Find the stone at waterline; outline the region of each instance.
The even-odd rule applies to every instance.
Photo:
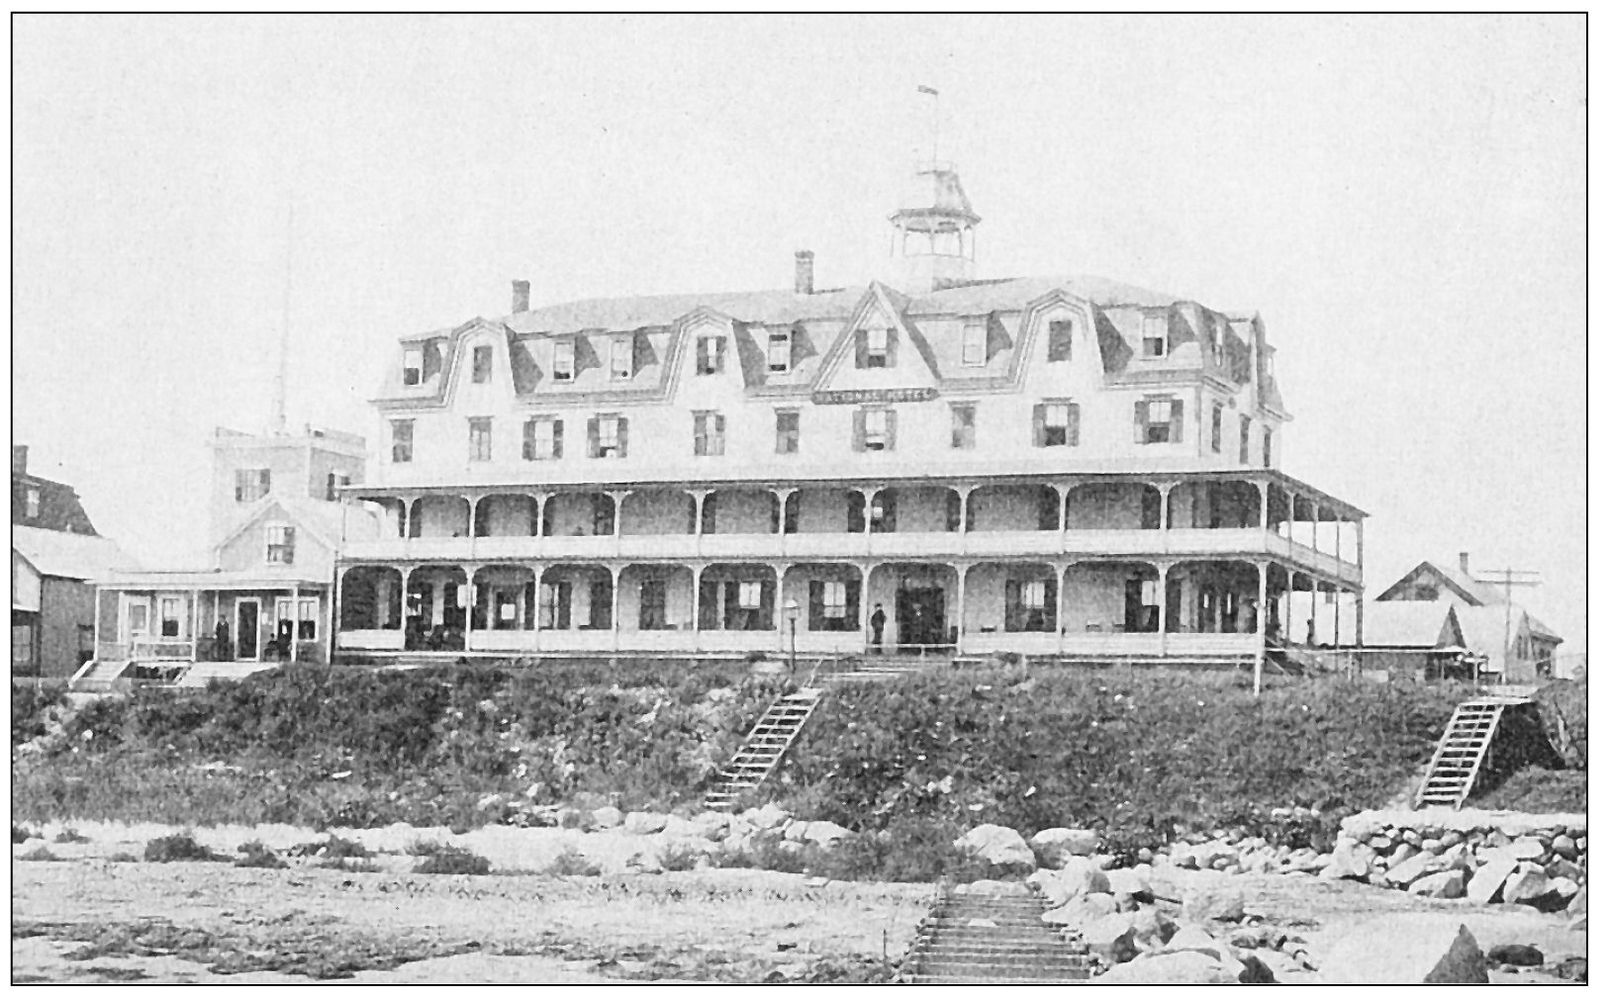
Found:
[[[773,803],[768,803],[758,808],[752,808],[744,812],[742,817],[759,829],[769,829],[778,827],[785,823],[790,817],[789,813]]]
[[[1548,885],[1551,893],[1564,900],[1572,899],[1581,889],[1578,881],[1565,877],[1549,878]]]
[[[973,828],[956,840],[953,845],[960,850],[994,865],[1013,868],[1035,869],[1037,864],[1032,850],[1022,836],[1013,829],[1001,825],[985,824]]]
[[[1187,919],[1200,922],[1237,922],[1245,916],[1245,897],[1241,892],[1232,888],[1213,889],[1209,888],[1190,893],[1184,900],[1185,914]]]
[[[1097,851],[1099,843],[1098,833],[1092,830],[1058,827],[1045,829],[1035,833],[1028,842],[1040,865],[1056,869],[1062,868],[1069,857],[1090,855]]]
[[[624,817],[620,810],[612,806],[603,806],[594,810],[591,816],[593,827],[603,829],[613,828],[622,824]]]
[[[1541,840],[1532,836],[1525,836],[1514,840],[1508,848],[1509,853],[1519,860],[1534,860],[1540,857],[1545,853],[1546,849]]]
[[[1196,951],[1151,955],[1115,967],[1107,973],[1091,979],[1091,983],[1106,985],[1129,984],[1217,984],[1239,983],[1242,968],[1228,966],[1216,958]]]
[[[1426,872],[1426,868],[1433,858],[1435,854],[1416,853],[1391,866],[1385,873],[1386,882],[1396,886],[1406,886],[1418,879]]]
[[[1082,931],[1082,937],[1092,952],[1099,956],[1109,964],[1118,964],[1133,959],[1139,952],[1134,939],[1134,928],[1130,914],[1111,914],[1087,922]]]
[[[1338,839],[1332,851],[1329,862],[1318,875],[1325,879],[1343,879],[1366,878],[1369,874],[1373,852],[1363,845],[1344,838]]]
[[[1427,913],[1385,915],[1361,924],[1317,957],[1321,984],[1340,984],[1488,983],[1485,955],[1472,933],[1459,918]]]
[[[1448,870],[1428,874],[1408,885],[1408,891],[1413,894],[1434,898],[1450,899],[1463,896],[1465,877],[1463,870]]]
[[[1587,910],[1587,885],[1582,883],[1579,890],[1571,900],[1566,910],[1568,915],[1585,915]]]
[[[1492,946],[1487,952],[1487,956],[1492,962],[1516,966],[1540,966],[1543,961],[1543,953],[1534,946],[1520,943],[1509,943]]]
[[[1166,953],[1194,951],[1206,954],[1216,958],[1222,956],[1222,949],[1218,940],[1213,937],[1198,925],[1186,924],[1178,928],[1161,948],[1161,952]]]
[[[1274,974],[1268,965],[1254,953],[1246,952],[1236,954],[1241,964],[1242,969],[1237,979],[1238,983],[1249,984],[1268,984],[1277,983]]]
[[[1554,837],[1551,842],[1552,852],[1566,860],[1574,860],[1578,854],[1574,839],[1567,835],[1561,834]]]
[[[1060,906],[1068,901],[1093,893],[1104,893],[1110,890],[1107,874],[1096,867],[1095,863],[1089,857],[1070,857],[1063,869],[1050,873],[1041,883],[1041,888],[1051,906]],[[1037,871],[1035,876],[1044,871]]]
[[[1505,881],[1502,892],[1503,903],[1527,903],[1548,894],[1550,890],[1550,882],[1544,870],[1538,865],[1528,862],[1521,862],[1514,873]]]
[[[632,834],[645,835],[658,833],[664,830],[668,821],[667,815],[650,812],[639,812],[630,812],[625,817],[623,825],[625,832]]]
[[[1466,887],[1466,896],[1472,901],[1485,904],[1491,901],[1501,893],[1507,880],[1516,869],[1519,861],[1505,851],[1499,850],[1485,854],[1482,858],[1486,860],[1476,870]]]
[[[701,813],[692,819],[693,827],[700,836],[712,841],[718,841],[724,838],[729,834],[732,822],[731,816],[720,812],[706,811]]]

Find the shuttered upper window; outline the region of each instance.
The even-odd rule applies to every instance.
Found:
[[[605,414],[591,418],[588,425],[589,456],[595,458],[625,458],[627,451],[627,421],[625,417],[613,414]]]
[[[563,420],[552,417],[543,416],[530,418],[524,423],[522,453],[524,460],[554,460],[561,459],[563,455]]]
[[[856,332],[856,368],[893,368],[896,363],[897,336],[894,330],[883,327],[870,327]]]
[[[856,411],[854,418],[854,438],[853,443],[855,451],[890,451],[894,449],[895,441],[895,414],[892,409],[883,407],[866,407]]]
[[[269,469],[236,469],[235,498],[237,502],[253,502],[267,495],[270,490],[271,474]]]
[[[716,412],[695,412],[694,417],[694,456],[718,456],[724,454],[725,432],[725,416]]]
[[[1079,441],[1079,405],[1063,400],[1051,400],[1035,405],[1033,416],[1033,442],[1036,447],[1077,446]]]
[[[1047,351],[1047,361],[1052,363],[1069,361],[1071,357],[1072,322],[1068,320],[1055,320],[1049,323]]]
[[[1183,438],[1183,400],[1171,397],[1153,397],[1135,402],[1135,437],[1137,443],[1146,444],[1180,442]]]

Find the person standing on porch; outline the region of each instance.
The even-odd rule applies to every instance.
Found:
[[[873,645],[875,650],[880,653],[882,649],[883,635],[886,618],[882,605],[878,603],[869,619],[873,637]]]
[[[229,646],[229,629],[227,621],[220,617],[215,627],[213,657],[215,661],[226,661],[230,659]]]

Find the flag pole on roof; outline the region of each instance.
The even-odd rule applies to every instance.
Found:
[[[937,152],[939,143],[939,93],[937,89],[926,85],[918,85],[917,89],[918,93],[928,95],[933,98],[931,115],[932,147],[931,163],[936,167],[938,160]]]

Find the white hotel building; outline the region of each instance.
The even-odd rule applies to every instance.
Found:
[[[974,279],[974,234],[978,221],[951,166],[931,163],[917,171],[918,192],[891,216],[894,281],[817,291],[809,253],[799,253],[792,290],[597,299],[531,307],[526,282],[515,282],[511,314],[401,338],[377,398],[379,454],[368,480],[346,492],[386,511],[380,539],[346,540],[339,563],[338,655],[432,652],[529,656],[626,653],[701,656],[787,648],[791,630],[801,655],[869,651],[874,608],[883,608],[883,648],[972,655],[1003,651],[1057,660],[1250,661],[1268,633],[1302,639],[1316,616],[1330,635],[1361,631],[1362,511],[1278,471],[1285,411],[1273,374],[1262,320],[1093,277]]]

